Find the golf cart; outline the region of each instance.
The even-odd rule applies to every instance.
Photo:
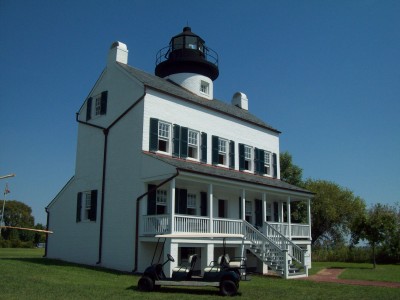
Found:
[[[145,271],[143,275],[138,282],[138,290],[149,292],[164,286],[189,286],[202,287],[211,286],[219,288],[220,294],[226,296],[233,296],[237,294],[241,277],[241,272],[245,272],[245,260],[241,258],[240,262],[230,262],[229,257],[225,251],[225,238],[230,237],[239,238],[243,238],[243,235],[224,234],[203,234],[195,237],[202,237],[223,238],[224,254],[219,257],[217,261],[212,261],[204,270],[204,276],[194,276],[193,273],[198,256],[197,254],[189,255],[188,264],[184,266],[180,266],[173,268],[172,277],[168,278],[163,271],[163,267],[169,262],[175,262],[174,258],[169,254],[167,254],[167,259],[164,263],[160,263],[161,255],[163,251],[160,251],[160,255],[157,263],[153,264],[154,258],[161,238],[165,238],[164,243],[166,238],[181,237],[184,235],[170,234],[156,235],[159,239],[157,243],[151,264]],[[187,234],[185,237],[189,237]]]

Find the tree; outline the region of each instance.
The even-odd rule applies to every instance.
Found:
[[[304,182],[304,187],[310,191],[314,192],[315,196],[312,200],[311,212],[312,216],[312,236],[313,244],[322,244],[328,241],[333,244],[339,244],[344,242],[346,235],[350,234],[350,231],[359,215],[365,214],[365,202],[359,197],[354,196],[353,192],[345,188],[340,187],[338,184],[323,180],[315,180],[309,179]]]
[[[281,179],[290,184],[298,186],[302,186],[303,181],[302,178],[302,169],[293,163],[292,159],[292,155],[288,152],[284,152],[280,154],[280,171]]]
[[[380,245],[385,245],[390,247],[392,246],[395,253],[399,251],[399,238],[398,236],[400,232],[399,227],[399,216],[396,208],[388,205],[384,205],[377,203],[369,209],[367,213],[357,219],[357,226],[355,226],[353,234],[353,242],[357,242],[360,238],[368,241],[372,248],[372,259],[374,268],[376,268],[376,248]]]
[[[32,209],[27,205],[21,202],[15,200],[11,200],[5,202],[4,217],[4,221],[6,226],[20,227],[29,228],[33,228],[34,224],[34,218],[32,215]],[[33,232],[21,230],[11,229],[2,229],[1,233],[4,239],[9,240],[19,240],[25,242],[33,240],[34,234]]]

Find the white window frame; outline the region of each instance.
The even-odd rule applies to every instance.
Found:
[[[172,128],[171,124],[163,121],[161,121],[159,119],[158,124],[158,148],[160,152],[169,153],[171,152],[171,128]],[[165,147],[165,152],[164,150],[160,150],[160,141],[163,142],[165,142],[166,146]]]
[[[210,84],[208,82],[201,80],[200,83],[200,93],[207,95],[209,95],[210,91]]]
[[[266,175],[271,176],[271,155],[272,153],[268,151],[264,151],[264,168],[263,173]]]
[[[218,165],[224,166],[228,166],[229,160],[229,141],[225,139],[221,138],[218,138]],[[223,157],[223,161],[224,162],[220,163],[220,159],[221,155]]]
[[[101,98],[101,94],[100,94],[96,96],[95,99],[94,103],[95,107],[94,112],[95,110],[95,116],[100,116],[101,114],[101,103],[102,105]]]
[[[199,139],[200,135],[199,132],[194,130],[188,129],[188,158],[199,160],[199,152],[200,154],[199,147]],[[191,157],[191,149],[193,154]]]
[[[249,171],[251,172],[253,171],[253,167],[254,163],[253,162],[253,158],[254,154],[253,153],[253,149],[251,146],[245,145],[244,146],[244,153],[245,167],[244,165],[245,171]]]
[[[90,221],[89,214],[89,213],[91,209],[91,191],[87,191],[82,193],[84,197],[84,204],[82,207],[83,211],[82,216],[83,216],[82,220],[85,221]]]

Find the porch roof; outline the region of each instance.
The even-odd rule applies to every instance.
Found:
[[[261,185],[278,189],[279,190],[286,190],[304,194],[312,197],[315,194],[307,190],[287,183],[281,180],[259,175],[239,171],[196,162],[153,153],[151,152],[144,152],[144,154],[177,168],[177,170],[208,176],[216,177],[220,178],[248,183]]]

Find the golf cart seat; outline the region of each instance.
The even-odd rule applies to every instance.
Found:
[[[204,269],[204,272],[220,272],[222,267],[224,267],[224,262],[226,258],[224,255],[220,255],[217,260],[218,261],[211,261],[209,265],[209,266]]]
[[[189,256],[187,265],[183,266],[178,266],[174,268],[173,267],[173,271],[172,278],[176,280],[190,279],[192,275],[194,267],[196,263],[197,259],[197,254],[194,254]]]

